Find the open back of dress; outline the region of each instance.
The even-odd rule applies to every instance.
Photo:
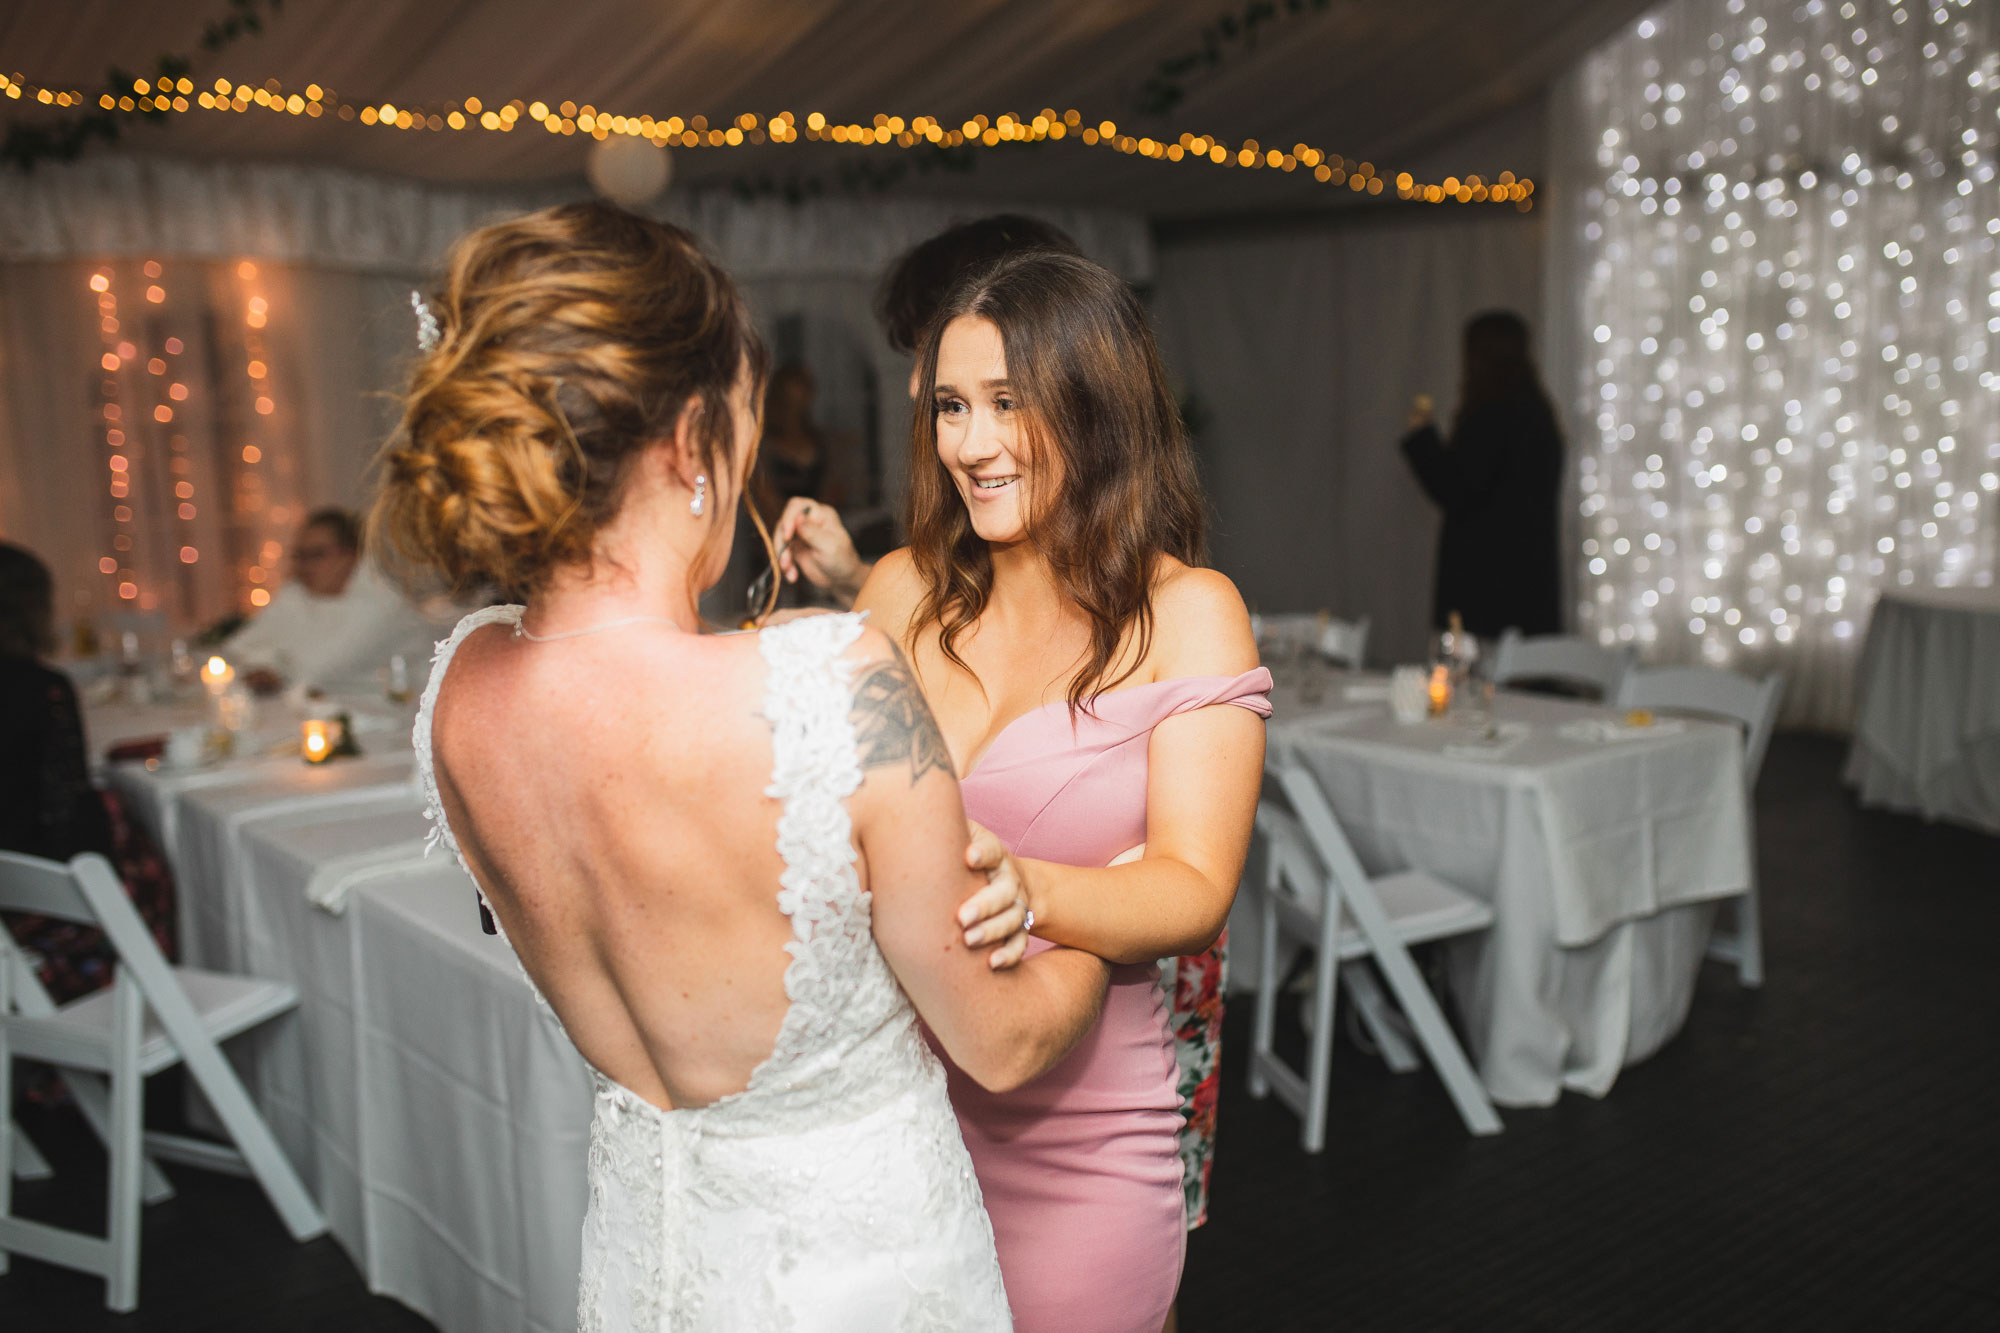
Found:
[[[782,802],[776,840],[785,867],[773,892],[793,928],[784,985],[790,1002],[773,1049],[740,1092],[698,1109],[662,1110],[599,1073],[588,1163],[590,1200],[584,1228],[578,1324],[583,1331],[982,1330],[1011,1328],[989,1225],[937,1061],[921,1037],[915,1014],[873,939],[868,895],[860,890],[846,799],[861,784],[844,653],[861,632],[859,616],[818,616],[761,632],[759,647],[768,672],[763,712],[772,727],[773,772],[767,794]],[[467,635],[486,624],[518,625],[523,608],[503,605],[468,615],[439,648],[415,727],[418,770],[437,832],[465,865],[439,799],[432,762],[431,717],[453,653]]]

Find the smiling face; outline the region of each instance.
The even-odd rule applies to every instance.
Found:
[[[1034,449],[1018,393],[1009,380],[1001,332],[990,320],[969,315],[954,319],[943,332],[939,347],[933,399],[938,457],[967,507],[975,534],[989,543],[1014,543],[1026,538],[1031,486],[1057,484],[1054,466],[1038,467]]]

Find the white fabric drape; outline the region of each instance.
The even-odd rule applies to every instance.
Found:
[[[164,636],[255,606],[255,592],[276,585],[294,525],[311,507],[365,503],[369,463],[396,420],[394,398],[414,348],[411,288],[434,286],[442,252],[466,228],[570,196],[571,191],[457,191],[327,169],[233,166],[103,157],[13,180],[0,195],[0,536],[35,549],[57,573],[60,616]],[[694,231],[738,278],[767,337],[789,325],[818,375],[823,424],[833,430],[873,429],[874,459],[843,460],[862,482],[876,469],[886,505],[899,505],[907,453],[907,360],[887,348],[871,310],[879,273],[900,252],[958,220],[996,210],[877,198],[824,198],[800,204],[712,195],[669,195],[656,212]],[[1091,255],[1133,282],[1152,276],[1151,236],[1140,219],[1110,210],[1033,210],[1068,230]]]
[[[1534,318],[1540,306],[1540,229],[1534,216],[1509,213],[1489,218],[1254,231],[1162,241],[1154,311],[1168,366],[1193,400],[1197,442],[1215,512],[1212,559],[1261,611],[1329,609],[1338,616],[1371,618],[1370,658],[1381,663],[1419,659],[1427,648],[1438,519],[1396,450],[1414,393],[1431,393],[1445,414],[1456,396],[1462,323],[1479,310],[1505,306]]]
[[[1053,98],[1093,126],[1109,116],[1128,134],[1171,143],[1184,132],[1289,146],[1298,140],[1375,164],[1391,180],[1427,151],[1484,128],[1642,8],[1646,0],[1482,0],[1477,4],[1256,5],[1271,22],[1223,43],[1222,58],[1185,78],[1186,98],[1163,115],[1142,113],[1140,90],[1161,61],[1204,50],[1219,14],[1244,5],[1153,0],[1081,5],[1072,0],[851,0],[835,5],[782,0],[566,0],[493,0],[441,6],[430,0],[287,0],[256,36],[215,57],[196,53],[192,82],[205,88],[218,76],[335,89],[352,108],[385,102],[442,116],[472,93],[494,108],[510,99],[572,100],[618,116],[769,116],[783,109],[869,123],[876,115],[935,116],[952,126],[976,114],[1033,116]],[[203,111],[197,106],[161,127],[134,126],[124,141],[194,158],[335,165],[439,182],[538,182],[582,176],[591,131],[552,134],[524,117],[515,130],[386,130],[325,116]],[[1349,191],[1291,172],[1156,161],[1086,146],[1074,135],[1063,142],[976,150],[974,172],[911,173],[898,190],[952,196],[1116,204],[1162,217],[1320,208]],[[0,6],[0,43],[11,73],[53,88],[98,89],[108,66],[148,73],[160,51],[189,51],[203,24],[229,9],[221,0],[71,0]],[[682,151],[677,178],[713,188],[759,179],[830,181],[849,171],[896,171],[915,164],[903,148],[805,143]],[[1520,159],[1477,151],[1444,164],[1444,174],[1523,172]],[[57,110],[14,101],[0,116],[54,120]]]
[[[1885,0],[1683,0],[1660,9],[1591,57],[1569,84],[1551,171],[1562,184],[1551,232],[1553,262],[1572,284],[1554,316],[1579,330],[1569,408],[1579,481],[1582,628],[1606,642],[1635,642],[1649,658],[1787,671],[1786,717],[1817,726],[1847,725],[1854,661],[1877,589],[1991,585],[2000,562],[2000,370],[1993,351],[2000,328],[1996,98],[2000,82],[2000,7],[1960,0],[1911,7]]]
[[[261,259],[404,274],[432,269],[459,234],[499,217],[582,196],[580,184],[500,190],[434,186],[333,168],[188,162],[165,158],[103,156],[68,165],[44,165],[0,191],[0,260],[126,255]],[[967,204],[878,196],[828,196],[797,203],[709,192],[671,192],[645,212],[695,231],[739,280],[828,275],[873,279],[899,254],[958,220],[1007,210],[1004,202],[983,200]],[[1152,274],[1152,245],[1146,225],[1138,216],[1113,209],[1027,207],[1070,233],[1087,253],[1131,282],[1146,282]]]
[[[57,574],[60,618],[87,617],[123,628],[181,630],[254,605],[251,595],[281,579],[280,550],[305,511],[322,504],[358,505],[368,462],[395,416],[384,391],[394,387],[411,344],[407,278],[257,263],[118,258],[0,264],[0,535],[34,549]]]

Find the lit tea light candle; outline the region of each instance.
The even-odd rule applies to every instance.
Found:
[[[218,655],[210,657],[201,672],[201,681],[212,696],[220,696],[235,679],[235,669],[222,657]]]
[[[334,741],[329,723],[319,719],[308,719],[302,723],[301,753],[307,763],[324,763],[333,753]]]
[[[1433,715],[1442,715],[1448,708],[1451,696],[1451,685],[1449,669],[1445,664],[1438,664],[1432,668],[1428,686],[1430,710]]]

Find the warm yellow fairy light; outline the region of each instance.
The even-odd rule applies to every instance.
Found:
[[[712,128],[703,116],[661,118],[614,113],[586,104],[512,101],[492,108],[477,97],[446,103],[440,112],[388,103],[355,105],[317,83],[289,93],[274,79],[257,88],[220,78],[189,102],[194,86],[186,78],[154,84],[135,78],[131,96],[99,98],[104,108],[184,112],[193,109],[245,113],[254,107],[288,115],[331,116],[366,126],[425,132],[512,132],[522,115],[554,136],[586,135],[601,141],[617,134],[678,148],[735,147],[813,141],[908,148],[923,143],[944,147],[1058,141],[1074,137],[1087,145],[1159,161],[1295,173],[1306,170],[1317,183],[1374,197],[1390,187],[1370,163],[1356,164],[1300,141],[1287,150],[1246,139],[1233,148],[1217,136],[1182,133],[1176,142],[1121,135],[1112,119],[1086,126],[1079,111],[1044,108],[1030,117],[976,115],[952,128],[932,117],[877,114],[870,124],[834,124],[820,111],[805,115],[803,133],[793,113],[781,112],[764,121],[747,112]],[[1473,175],[1425,185],[1404,171],[1393,179],[1395,197],[1411,202],[1504,203],[1524,212],[1532,207],[1533,181],[1503,171],[1492,183]],[[82,103],[82,93],[50,90],[0,75],[0,94],[62,105]]]

